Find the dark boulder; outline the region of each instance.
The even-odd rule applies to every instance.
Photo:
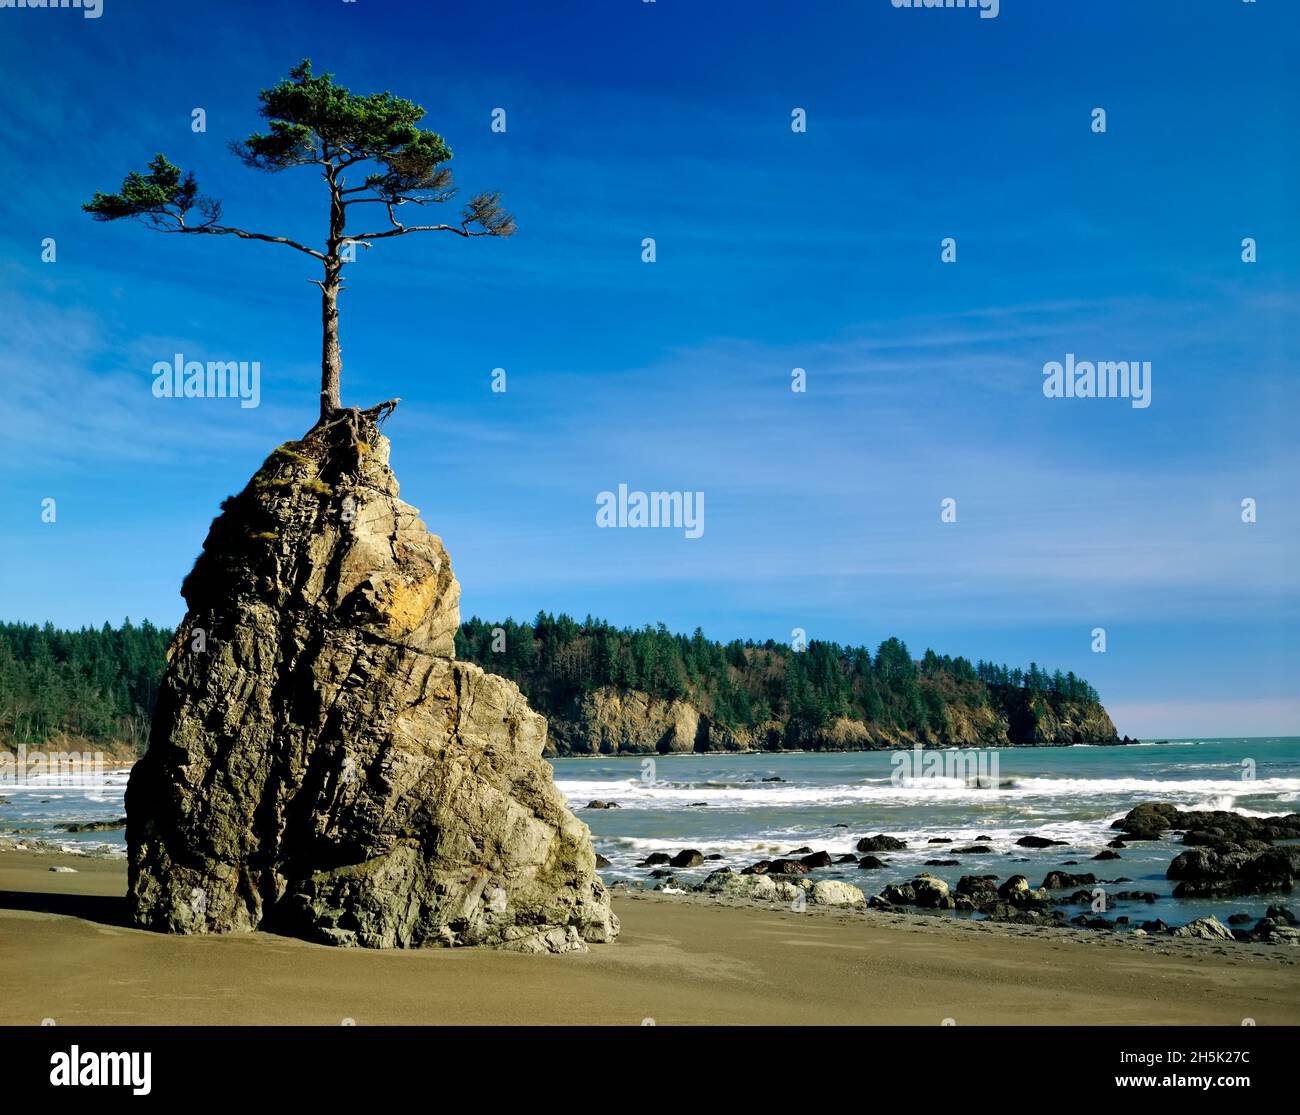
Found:
[[[1015,841],[1016,845],[1029,848],[1044,848],[1054,846],[1066,846],[1068,842],[1030,835],[1019,838]]]
[[[1045,889],[1054,890],[1094,885],[1097,881],[1092,873],[1076,874],[1059,871],[1051,871],[1046,876],[1041,886]]]
[[[985,875],[977,876],[967,875],[960,878],[956,887],[956,894],[972,898],[979,902],[995,899],[998,893],[997,876],[993,875]]]
[[[898,851],[906,849],[906,842],[897,838],[882,834],[874,836],[861,838],[857,844],[857,850],[861,852]]]
[[[1294,813],[1279,817],[1248,817],[1227,811],[1180,811],[1172,803],[1156,803],[1139,804],[1123,818],[1113,823],[1112,827],[1121,830],[1127,840],[1158,839],[1167,832],[1182,831],[1184,843],[1190,846],[1205,846],[1220,849],[1227,845],[1247,846],[1252,841],[1269,844],[1275,841],[1300,839],[1300,814]]]
[[[1233,896],[1291,891],[1300,872],[1300,846],[1292,845],[1265,848],[1261,852],[1254,844],[1247,846],[1228,844],[1219,847],[1195,846],[1175,857],[1167,871],[1167,878],[1179,881],[1173,893],[1177,897]]]

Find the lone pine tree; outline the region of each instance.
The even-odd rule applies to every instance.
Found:
[[[188,234],[227,235],[285,245],[321,261],[323,278],[310,280],[321,287],[322,338],[320,420],[323,424],[340,410],[341,357],[338,304],[347,247],[356,244],[369,249],[373,241],[420,232],[452,232],[462,237],[509,236],[516,230],[513,218],[500,207],[498,192],[478,194],[464,205],[459,223],[403,224],[398,216],[401,206],[449,203],[456,195],[448,163],[453,153],[439,134],[416,126],[426,113],[422,106],[388,93],[356,95],[334,82],[332,74],[314,74],[310,60],[304,60],[274,87],[260,92],[261,115],[269,121],[269,131],[230,145],[232,152],[251,168],[271,172],[300,167],[318,167],[328,190],[328,230],[322,251],[285,237],[223,225],[221,201],[201,195],[195,177],[157,153],[145,173],[129,172],[118,194],[98,192],[82,208],[100,221],[134,218],[156,231]],[[361,205],[381,205],[389,226],[375,231],[348,233],[350,210]],[[347,173],[361,165],[359,185],[347,186]]]

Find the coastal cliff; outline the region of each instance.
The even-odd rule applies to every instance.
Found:
[[[1117,744],[1123,742],[1104,707],[1096,702],[1064,702],[1055,707],[1047,703],[1015,710],[1012,717],[986,706],[950,708],[949,729],[942,734],[892,729],[843,716],[815,726],[796,720],[771,720],[756,727],[720,725],[688,700],[656,698],[643,692],[606,687],[587,693],[556,710],[548,710],[548,755],[637,754],[766,750],[850,751],[931,745],[969,747],[1070,745],[1076,743]]]
[[[1123,742],[1093,687],[1072,673],[1046,672],[1033,663],[1026,671],[927,652],[917,662],[899,639],[886,639],[876,651],[815,641],[800,649],[771,642],[718,644],[701,635],[677,636],[663,628],[617,629],[598,621],[541,615],[532,623],[466,621],[457,637],[457,655],[516,681],[532,705],[548,717],[550,754],[637,754],[763,750],[847,751],[917,746],[1040,746]]]

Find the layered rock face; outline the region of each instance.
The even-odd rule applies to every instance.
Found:
[[[459,589],[443,545],[399,497],[386,439],[363,417],[359,428],[343,426],[276,449],[242,493],[226,501],[182,590],[189,609],[169,651],[148,751],[133,770],[126,797],[130,904],[140,926],[178,933],[272,930],[331,944],[364,946],[487,945],[527,951],[568,951],[614,939],[619,928],[596,870],[589,830],[569,812],[542,757],[548,727],[511,682],[454,659]]]
[[[654,697],[640,691],[603,687],[582,696],[553,723],[551,744],[566,753],[643,754],[691,752],[705,749],[709,739],[709,725],[694,706],[683,700]]]
[[[848,751],[910,747],[919,742],[932,747],[940,742],[933,735],[920,740],[910,733],[845,717],[834,718],[817,727],[771,720],[755,728],[721,726],[687,699],[655,697],[634,689],[604,686],[549,709],[550,731],[548,746],[553,754],[639,754],[765,750]],[[947,729],[942,741],[946,746],[969,747],[1045,746],[1078,743],[1120,743],[1120,738],[1106,710],[1099,703],[1062,701],[1056,710],[1045,701],[1031,702],[1026,696],[1008,719],[988,706],[972,707],[953,702],[945,710]]]

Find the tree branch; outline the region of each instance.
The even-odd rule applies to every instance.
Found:
[[[168,231],[184,233],[229,234],[240,238],[282,244],[289,246],[322,261],[326,259],[324,253],[317,251],[289,238],[257,233],[230,227],[218,226],[206,226],[188,227],[180,224],[178,228]]]
[[[419,226],[400,226],[388,231],[377,233],[367,233],[358,239],[372,240],[403,235],[409,233],[425,231],[450,231],[465,237],[491,235],[488,231],[474,232],[465,227],[442,224],[441,225]]]
[[[458,226],[447,224],[420,226],[404,226],[397,220],[394,211],[395,202],[387,202],[387,209],[390,223],[393,227],[389,230],[381,232],[360,234],[351,238],[358,241],[366,241],[392,237],[420,231],[450,231],[466,238],[494,234],[489,230],[476,232],[470,230],[468,226],[473,223],[474,217],[468,217]]]

